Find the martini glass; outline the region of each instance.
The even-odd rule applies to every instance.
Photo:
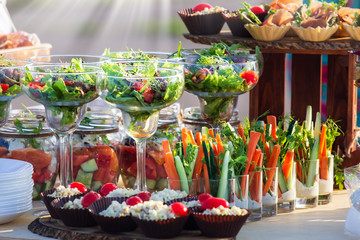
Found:
[[[137,174],[135,187],[141,191],[147,191],[145,167],[146,139],[153,135],[156,130],[159,117],[159,111],[175,102],[181,97],[184,87],[184,76],[182,71],[176,68],[159,68],[152,62],[125,62],[115,63],[105,63],[102,67],[105,73],[104,79],[101,85],[101,97],[106,101],[120,109],[122,112],[123,122],[123,126],[128,135],[132,137],[136,142],[137,160]]]
[[[7,121],[9,113],[10,105],[11,101],[22,94],[22,89],[20,85],[20,79],[24,77],[23,66],[29,62],[20,60],[0,59],[0,127],[2,127]]]
[[[193,63],[185,63],[185,89],[199,98],[201,113],[204,120],[211,125],[214,130],[218,133],[223,122],[228,122],[232,114],[234,98],[249,91],[254,88],[258,81],[259,71],[258,62],[255,60],[247,60],[246,62],[240,63],[228,63],[226,62],[213,64]]]
[[[72,133],[76,130],[86,111],[86,103],[93,101],[98,97],[98,87],[101,74],[101,68],[89,65],[83,66],[81,60],[74,60],[69,63],[30,64],[25,67],[25,78],[22,82],[23,90],[31,99],[44,105],[45,109],[46,117],[49,127],[56,133],[59,142],[60,176],[60,184],[67,187],[73,180],[72,171]]]

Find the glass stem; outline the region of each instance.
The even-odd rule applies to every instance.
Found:
[[[136,184],[135,188],[141,191],[145,191],[147,190],[146,183],[146,170],[145,172],[146,166],[146,139],[140,139],[136,140],[137,162],[137,173]]]
[[[1,127],[6,124],[6,123],[8,119],[10,103],[10,101],[1,101],[0,104],[0,127]]]
[[[61,133],[57,133],[59,144],[59,153],[60,171],[59,169],[60,175],[60,184],[66,187],[72,182],[73,182],[73,166],[72,145],[72,133],[67,134]]]

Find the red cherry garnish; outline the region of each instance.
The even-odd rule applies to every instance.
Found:
[[[145,202],[145,201],[149,201],[151,196],[151,193],[149,192],[142,192],[136,195],[141,199],[141,200]]]
[[[200,12],[206,9],[207,7],[208,9],[212,8],[212,5],[211,5],[207,3],[201,3],[197,5],[193,8],[193,12],[195,13],[196,12]]]
[[[143,203],[143,201],[141,200],[142,199],[136,196],[132,196],[134,197],[131,197],[126,200],[126,204],[130,206],[133,206],[139,203]]]
[[[87,189],[84,184],[83,184],[79,182],[73,182],[69,184],[69,187],[74,189],[74,188],[78,189],[81,193],[83,193],[87,191]]]
[[[250,9],[255,15],[261,14],[266,12],[265,11],[265,10],[259,6],[255,6]]]
[[[107,183],[104,185],[103,186],[100,191],[100,195],[103,197],[109,194],[109,193],[117,188],[117,185],[113,183]]]
[[[229,204],[228,201],[222,198],[212,197],[213,198],[209,198],[202,203],[200,209],[203,211],[207,209],[219,208],[217,207],[222,206],[225,208],[229,208]]]
[[[81,202],[82,206],[85,208],[89,207],[92,203],[100,199],[101,197],[101,195],[100,194],[96,192],[90,191],[90,192],[86,194],[83,198]]]
[[[170,205],[172,206],[170,206],[172,210],[177,217],[182,216],[186,216],[188,214],[188,210],[185,204],[181,202],[176,202],[172,204]]]
[[[198,196],[198,201],[199,199],[200,203],[202,203],[209,198],[210,198],[214,197],[210,194],[208,193],[203,193]]]

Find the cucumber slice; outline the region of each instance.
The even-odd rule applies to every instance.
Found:
[[[81,164],[81,169],[86,172],[93,172],[98,170],[98,167],[96,162],[95,159],[91,159]]]
[[[100,181],[93,181],[91,185],[91,189],[95,191],[100,190],[103,185],[104,184]]]
[[[87,188],[90,188],[91,186],[93,174],[93,172],[86,172],[81,169],[79,169],[77,176],[75,180],[76,182],[80,182],[84,184]]]
[[[146,184],[149,189],[154,190],[156,185],[156,181],[152,179],[146,179]]]

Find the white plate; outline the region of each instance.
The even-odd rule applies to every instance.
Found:
[[[20,206],[26,205],[30,203],[32,200],[32,195],[28,195],[30,196],[26,196],[21,199],[16,199],[18,200],[12,199],[14,200],[9,200],[1,201],[0,199],[0,209],[6,209],[7,207],[11,207],[15,205]]]
[[[0,183],[0,193],[7,191],[21,189],[25,189],[31,187],[33,187],[34,184],[32,179],[28,179],[22,183],[18,183],[14,184],[12,183],[4,184]]]
[[[9,208],[2,210],[0,210],[0,215],[2,215],[18,213],[30,210],[31,208],[32,210],[32,203],[29,203],[29,204],[21,206],[13,207],[14,208]]]
[[[21,175],[17,178],[12,179],[0,180],[0,186],[8,184],[16,184],[23,183],[31,179],[32,179],[32,174],[27,174],[29,175]]]
[[[1,180],[5,179],[5,180],[9,178],[10,179],[13,177],[11,176],[22,174],[26,174],[33,171],[33,167],[32,164],[29,163],[24,161],[9,159],[0,158],[0,167],[1,165],[0,172],[0,178]]]
[[[19,213],[12,214],[0,215],[0,224],[3,224],[8,223],[14,220],[20,216],[27,211],[29,210],[27,210]]]
[[[28,192],[33,190],[33,186],[29,186],[23,189],[15,189],[11,190],[1,191],[1,195],[6,196],[12,195],[16,195],[20,194],[24,192]]]
[[[3,192],[0,196],[0,201],[5,200],[7,200],[16,198],[18,198],[16,199],[21,198],[25,196],[28,196],[29,194],[32,195],[33,189],[28,189],[28,190],[20,192],[20,193],[7,194],[3,194]]]

